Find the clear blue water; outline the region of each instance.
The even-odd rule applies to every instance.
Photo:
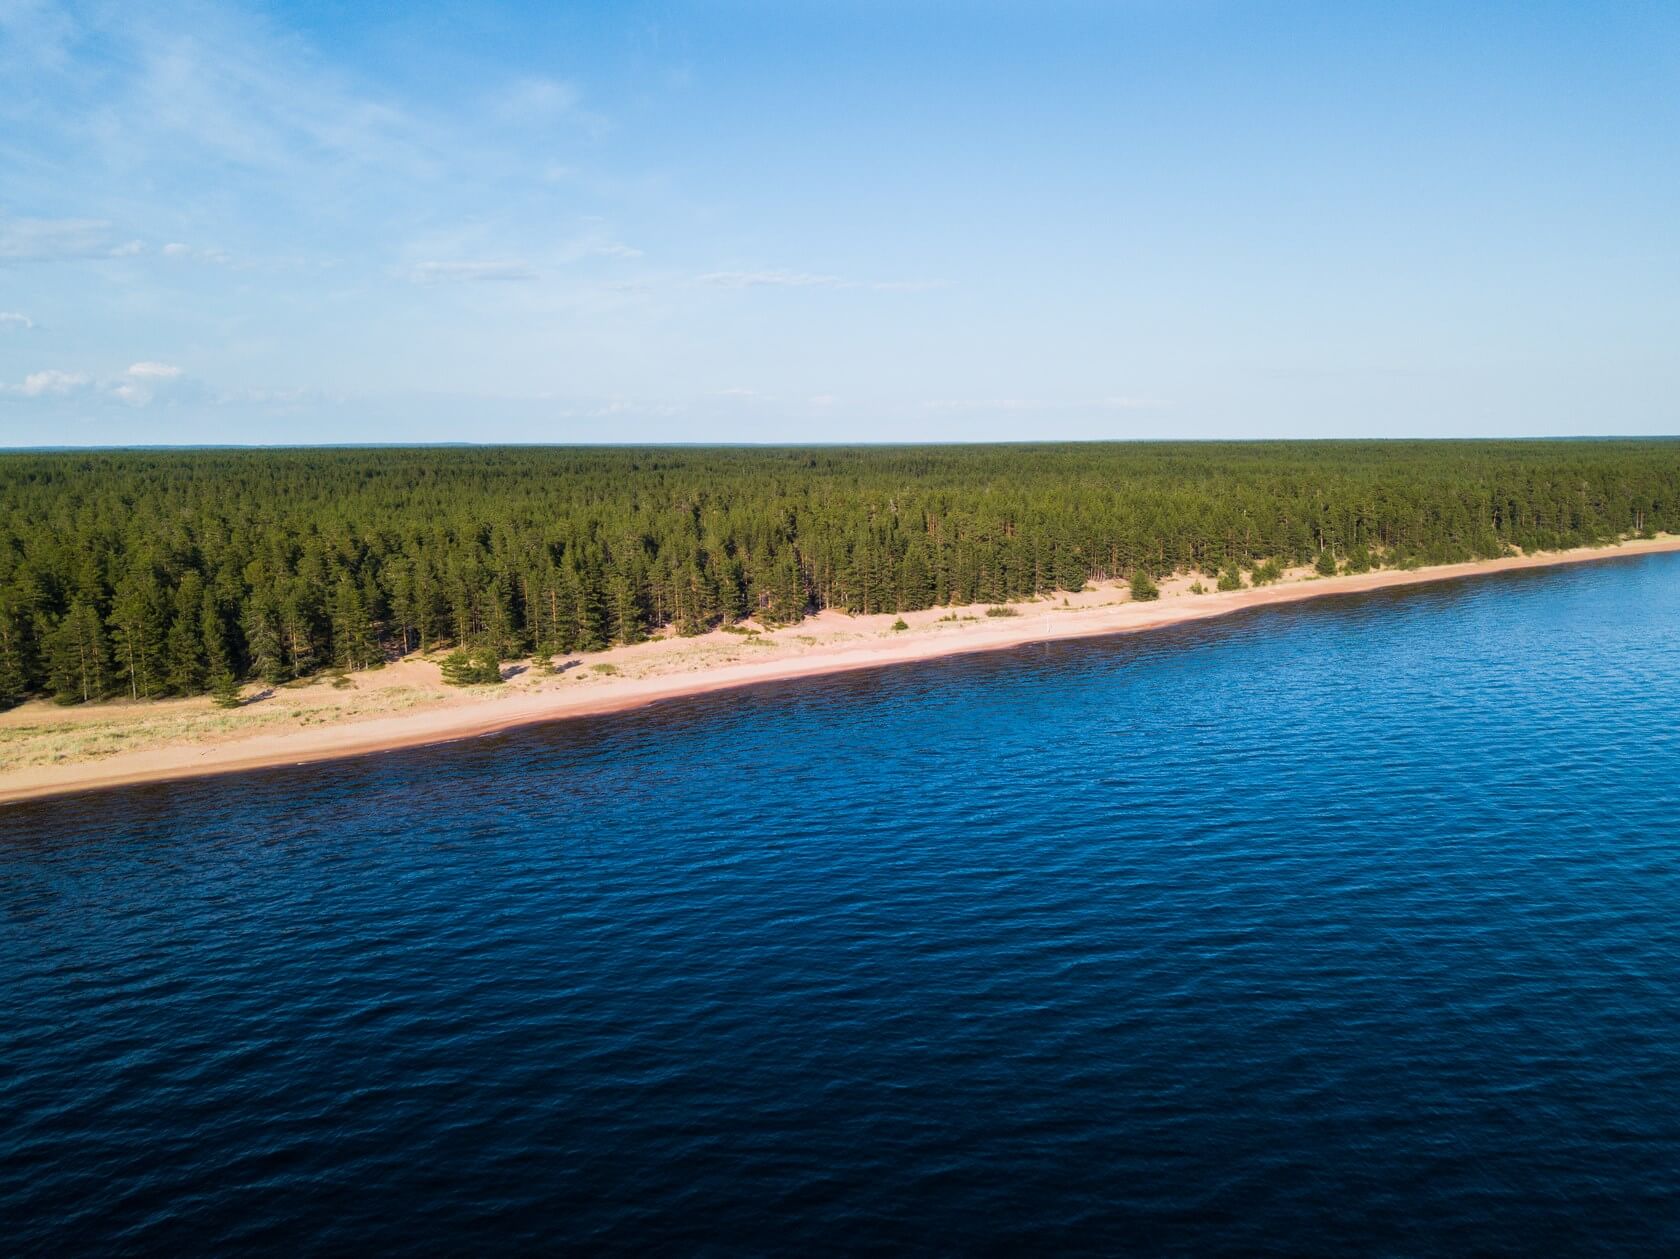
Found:
[[[0,1219],[9,1252],[470,1251],[497,1247],[632,1253],[909,1250],[930,1252],[1623,1253],[1680,1248],[1680,557],[1655,557],[1260,611],[1215,624],[772,686],[411,753],[0,809]]]

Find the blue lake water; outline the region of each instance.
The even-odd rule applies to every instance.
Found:
[[[1152,634],[1047,646],[760,688],[397,755],[0,809],[0,1226],[8,1253],[478,1252],[487,1248],[642,1253],[846,1252],[1624,1253],[1680,1247],[1680,556],[1665,555],[1319,602]]]

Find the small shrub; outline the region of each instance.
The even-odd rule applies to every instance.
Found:
[[[616,675],[620,672],[617,665],[609,662],[600,662],[590,666],[591,670],[598,674],[609,676]]]
[[[486,646],[471,651],[459,647],[440,662],[440,669],[444,683],[460,686],[480,684],[497,684],[502,682],[499,657],[493,648]]]
[[[1234,591],[1242,589],[1244,585],[1240,569],[1233,563],[1230,567],[1220,573],[1217,583],[1217,589],[1223,592]]]
[[[1014,617],[1019,615],[1018,611],[1011,607],[998,605],[987,608],[986,616],[994,618],[1003,617]]]
[[[1276,558],[1271,558],[1260,564],[1255,565],[1252,571],[1251,578],[1253,586],[1260,586],[1280,580],[1283,574],[1282,566]]]
[[[1146,571],[1139,570],[1132,575],[1129,586],[1132,599],[1136,601],[1152,601],[1160,598],[1160,592],[1158,587]]]
[[[902,617],[898,617],[890,628],[896,632],[909,630],[909,625]]]
[[[1196,579],[1189,588],[1189,592],[1193,595],[1201,595],[1207,593],[1206,587],[1203,584],[1200,579]]]

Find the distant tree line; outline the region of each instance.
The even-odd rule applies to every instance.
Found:
[[[275,684],[324,670],[349,670],[445,644],[470,650],[473,660],[566,653],[637,641],[668,626],[687,635],[749,617],[785,625],[823,607],[869,613],[1010,600],[1079,588],[1093,580],[1204,572],[1226,588],[1259,565],[1262,579],[1293,563],[1326,571],[1495,557],[1514,545],[1548,550],[1680,526],[1680,441],[1599,441],[1076,444],[844,448],[485,448],[136,451],[0,454],[0,705],[42,692],[65,702],[229,692],[252,676]]]

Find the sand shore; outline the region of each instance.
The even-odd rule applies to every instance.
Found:
[[[61,708],[37,700],[0,715],[0,803],[122,785],[306,763],[460,739],[538,722],[616,711],[675,697],[747,685],[1057,640],[1137,631],[1225,615],[1238,610],[1546,566],[1680,550],[1680,537],[1668,536],[1605,547],[1519,556],[1471,563],[1320,578],[1300,569],[1277,584],[1231,592],[1189,593],[1190,576],[1163,582],[1159,601],[1134,603],[1117,584],[1015,605],[1016,616],[987,616],[985,606],[905,613],[906,630],[892,630],[895,614],[855,617],[833,611],[778,630],[671,638],[568,658],[557,675],[514,667],[502,687],[443,687],[434,661],[412,658],[334,685],[326,681],[271,689],[247,687],[247,703],[236,711],[215,710],[205,697],[140,704],[113,703]]]

